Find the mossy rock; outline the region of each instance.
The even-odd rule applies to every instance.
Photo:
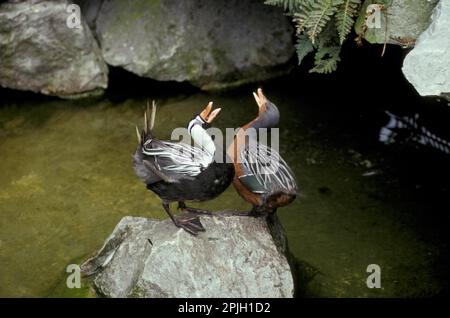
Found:
[[[378,44],[388,43],[401,45],[407,43],[413,43],[424,30],[428,27],[431,22],[430,18],[433,10],[439,0],[422,1],[410,0],[366,0],[362,7],[358,18],[355,24],[355,29],[356,33],[361,34],[365,22],[366,10],[369,4],[383,4],[386,10],[380,14],[381,22],[380,28],[368,28],[364,37],[369,43]]]
[[[0,86],[13,89],[31,91],[37,93],[65,98],[79,98],[97,96],[107,88],[108,82],[108,68],[103,59],[100,49],[84,19],[81,19],[79,27],[70,28],[66,23],[69,16],[67,9],[70,2],[66,0],[58,1],[28,1],[0,3]]]
[[[187,81],[204,89],[212,89],[238,85],[279,75],[283,65],[287,64],[293,55],[294,51],[292,34],[293,30],[289,20],[280,8],[265,5],[259,0],[219,0],[215,1],[197,0],[176,1],[160,0],[139,0],[127,1],[105,1],[99,10],[95,23],[95,29],[100,42],[103,55],[108,64],[123,68],[140,76],[163,81]]]

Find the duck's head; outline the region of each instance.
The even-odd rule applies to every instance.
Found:
[[[259,108],[259,113],[258,117],[256,121],[257,126],[262,127],[269,128],[274,127],[278,124],[280,116],[279,110],[278,110],[277,106],[267,99],[263,93],[261,88],[257,89],[257,93],[253,92],[253,95],[257,104]]]
[[[221,108],[218,108],[213,110],[213,102],[209,102],[207,106],[204,109],[204,110],[197,115],[189,122],[188,126],[188,130],[190,133],[192,129],[195,125],[199,125],[205,130],[210,127],[213,120],[217,117],[221,110]]]
[[[188,132],[196,144],[200,146],[211,156],[211,161],[216,149],[213,139],[206,130],[210,127],[212,122],[217,116],[220,112],[222,108],[218,108],[212,111],[213,105],[210,101],[202,112],[194,117],[189,123],[188,128]]]

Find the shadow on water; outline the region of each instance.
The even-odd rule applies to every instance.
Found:
[[[403,51],[389,46],[385,58],[381,59],[377,50],[355,49],[350,45],[344,49],[339,71],[330,76],[314,75],[300,69],[288,76],[260,84],[269,98],[280,107],[280,153],[294,169],[303,197],[278,212],[287,233],[290,248],[296,259],[298,297],[416,297],[445,295],[448,291],[448,227],[450,223],[448,212],[449,180],[448,157],[429,149],[417,149],[407,144],[386,147],[378,142],[378,131],[387,121],[384,109],[402,113],[421,112],[426,123],[444,138],[448,138],[448,105],[420,98],[403,78],[400,70]],[[235,127],[256,116],[257,109],[250,92],[260,85],[250,85],[231,91],[219,93],[205,93],[187,84],[163,83],[140,79],[128,73],[113,68],[109,90],[103,98],[69,101],[26,93],[0,90],[0,211],[3,220],[0,224],[0,296],[90,296],[87,287],[78,292],[64,287],[66,265],[82,260],[99,247],[124,215],[166,218],[159,200],[138,181],[131,168],[131,154],[136,146],[134,126],[141,122],[146,100],[155,98],[159,105],[155,131],[159,138],[169,138],[172,128],[182,127],[211,100],[223,109],[215,124],[220,128]],[[197,205],[216,210],[226,208],[249,209],[230,187],[219,199]],[[379,264],[382,270],[382,289],[368,289],[366,285],[368,264]]]

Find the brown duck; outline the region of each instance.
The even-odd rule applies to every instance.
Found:
[[[287,164],[275,150],[262,144],[257,141],[257,134],[250,133],[253,127],[253,133],[260,128],[271,128],[277,125],[279,121],[279,111],[277,107],[265,97],[261,89],[258,89],[257,94],[253,93],[254,97],[259,108],[259,112],[256,118],[240,128],[228,150],[228,154],[233,161],[235,170],[235,175],[233,180],[233,184],[239,195],[254,206],[248,215],[256,216],[270,214],[276,212],[277,208],[284,206],[292,202],[296,198],[298,191],[297,185],[292,171]]]

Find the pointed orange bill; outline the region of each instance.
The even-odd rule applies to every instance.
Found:
[[[264,106],[267,100],[263,93],[261,88],[258,88],[257,93],[253,92],[253,95],[258,106],[258,107],[262,108],[260,107]]]
[[[211,123],[220,112],[221,110],[221,108],[218,108],[216,109],[210,114],[206,120],[207,123]]]
[[[202,112],[200,113],[200,117],[205,121],[207,121],[207,119],[212,109],[213,102],[212,101],[208,103],[208,104]]]

